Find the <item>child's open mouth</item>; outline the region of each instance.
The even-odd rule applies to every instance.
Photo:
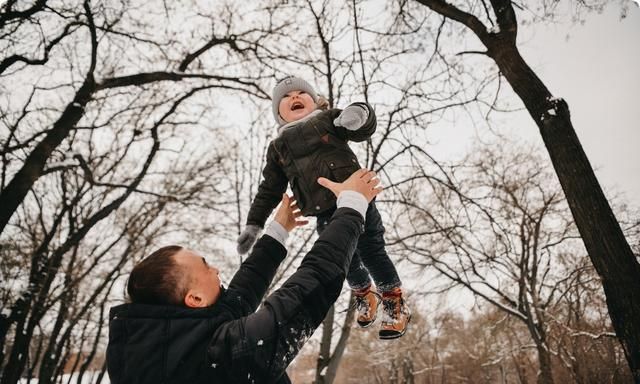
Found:
[[[303,103],[299,102],[294,102],[291,107],[291,109],[292,111],[300,109],[304,109],[304,107]]]

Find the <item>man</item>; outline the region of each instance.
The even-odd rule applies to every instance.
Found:
[[[128,288],[132,303],[112,308],[110,315],[110,337],[107,352],[107,364],[112,383],[291,383],[284,371],[320,323],[339,295],[363,225],[368,203],[382,190],[374,172],[360,169],[341,184],[320,177],[317,181],[337,195],[337,209],[323,233],[303,260],[297,271],[256,310],[287,252],[283,245],[289,231],[307,222],[299,220],[301,213],[285,194],[273,221],[225,290],[220,285],[216,269],[207,265],[204,259],[191,250],[175,246],[165,247],[153,253],[134,268],[129,279]]]

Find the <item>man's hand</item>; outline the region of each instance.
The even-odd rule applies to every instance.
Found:
[[[287,232],[291,232],[294,228],[308,224],[308,220],[298,220],[298,218],[302,216],[301,211],[298,209],[297,202],[285,193],[282,198],[281,203],[276,213],[274,220],[284,227]]]
[[[337,183],[329,180],[323,177],[318,178],[318,183],[332,191],[338,198],[340,192],[347,190],[355,191],[363,195],[366,199],[369,202],[382,191],[382,187],[379,185],[380,181],[376,176],[376,172],[362,168],[353,173],[349,178],[342,183]]]

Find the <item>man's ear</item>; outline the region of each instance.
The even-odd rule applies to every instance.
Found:
[[[199,293],[192,290],[189,290],[187,294],[185,295],[184,302],[187,307],[194,308],[198,308],[206,306],[205,302],[202,297]]]

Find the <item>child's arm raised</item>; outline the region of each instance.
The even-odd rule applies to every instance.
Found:
[[[347,140],[358,142],[368,139],[376,130],[376,117],[372,107],[366,103],[362,102],[356,102],[348,106],[343,110],[339,114],[334,120],[337,134]]]
[[[257,238],[267,219],[282,198],[282,194],[286,191],[288,180],[285,174],[277,161],[275,151],[272,144],[270,144],[267,151],[267,159],[266,164],[263,170],[263,179],[258,188],[258,192],[253,201],[247,217],[246,228],[239,237],[237,250],[241,254],[247,253]]]

